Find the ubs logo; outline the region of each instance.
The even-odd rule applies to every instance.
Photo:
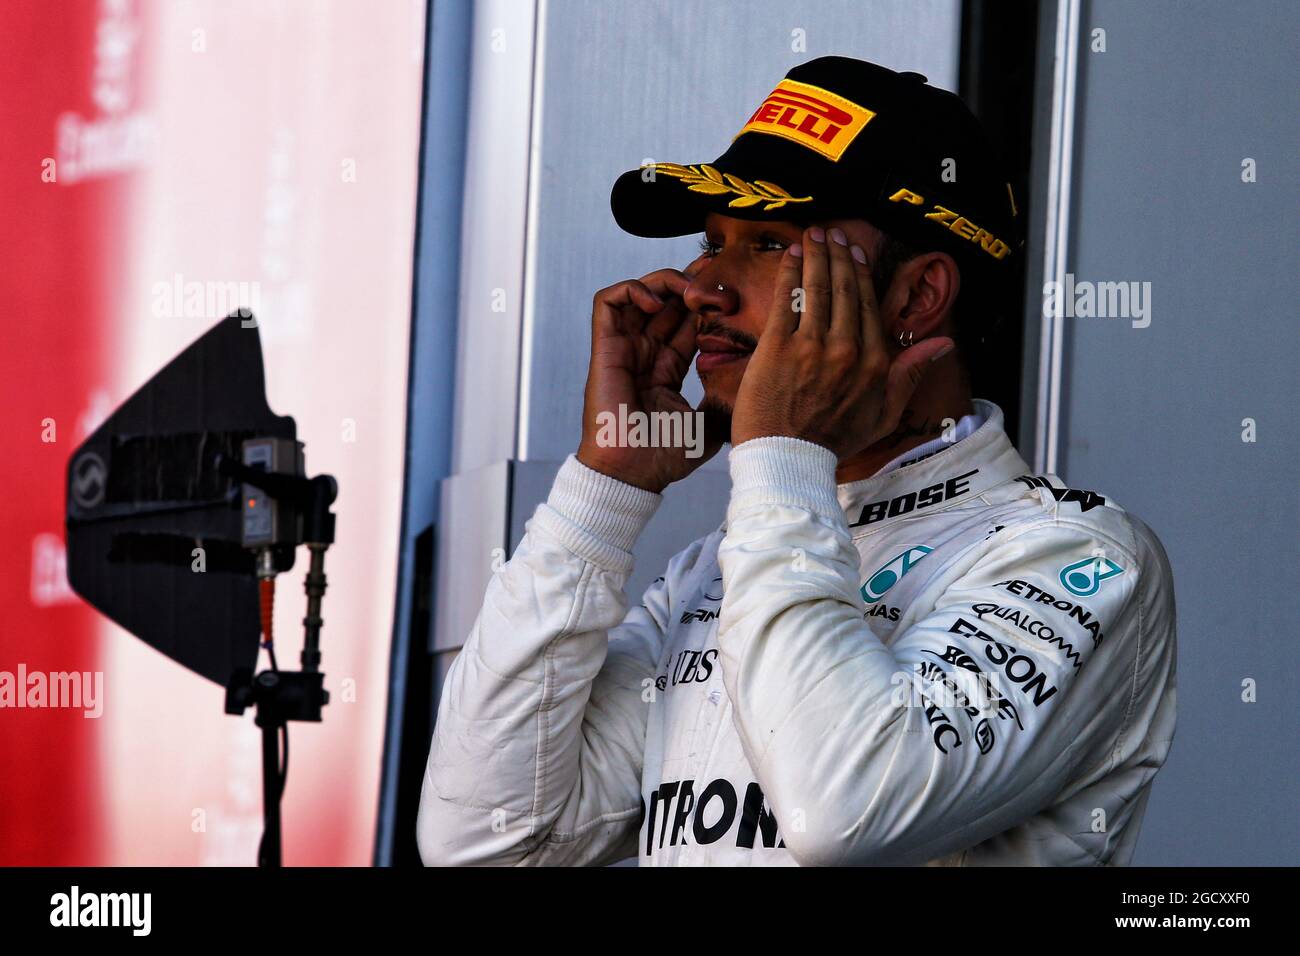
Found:
[[[711,678],[719,652],[716,648],[705,651],[693,650],[684,650],[679,653],[672,667],[670,681],[673,686],[684,683],[705,683]]]

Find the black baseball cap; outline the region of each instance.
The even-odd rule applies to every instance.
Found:
[[[945,250],[982,280],[1010,279],[1024,251],[1020,213],[999,154],[972,113],[957,95],[928,85],[926,77],[846,57],[828,55],[794,67],[746,121],[728,149],[713,162],[689,164],[655,163],[623,173],[612,186],[611,207],[618,225],[627,232],[644,237],[670,237],[702,232],[708,212],[750,220],[783,220],[803,223],[834,218],[862,218],[911,247]]]

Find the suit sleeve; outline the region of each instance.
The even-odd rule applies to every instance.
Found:
[[[559,472],[547,502],[537,508],[513,557],[493,576],[472,632],[450,669],[443,688],[425,774],[417,825],[418,845],[425,865],[524,864],[598,865],[634,855],[640,810],[640,780],[648,710],[645,681],[652,682],[662,642],[667,600],[663,578],[647,589],[643,605],[628,610],[623,587],[632,568],[631,546],[662,498],[598,473],[570,457]]]
[[[1117,758],[1136,693],[1136,645],[1122,632],[1137,630],[1130,599],[1141,571],[1124,543],[1046,512],[926,570],[920,606],[933,609],[903,622],[887,648],[872,630],[859,591],[860,560],[835,494],[835,455],[825,448],[790,438],[767,438],[744,443],[732,452],[733,492],[719,558],[725,589],[719,636],[723,672],[741,742],[796,859],[805,864],[919,864],[969,848],[1045,809],[1081,775]],[[1059,576],[1069,565],[1099,553],[1123,570],[1077,604],[1076,618],[1043,604],[1043,595],[1064,595]]]

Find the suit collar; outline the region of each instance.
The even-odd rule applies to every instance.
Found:
[[[969,436],[940,450],[923,454],[890,471],[837,486],[837,495],[853,533],[876,529],[901,519],[974,499],[991,488],[1029,472],[1029,468],[1011,443],[1004,430],[1004,416],[999,406],[985,400],[975,398],[972,403],[985,422]]]

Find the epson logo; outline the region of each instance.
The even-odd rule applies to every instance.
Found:
[[[999,641],[966,620],[958,617],[948,631],[966,638],[977,638],[985,643],[985,656],[993,664],[1001,668],[1009,679],[1025,694],[1031,698],[1035,707],[1039,707],[1056,694],[1058,687],[1048,684],[1046,673],[1039,670],[1036,662],[1026,655],[1015,653],[1016,647]],[[952,660],[955,666],[964,667],[973,666],[973,660],[970,665]]]
[[[966,494],[970,489],[969,479],[980,471],[976,469],[966,473],[926,487],[918,491],[909,492],[891,499],[873,502],[864,506],[857,520],[851,523],[849,527],[859,527],[933,506]]]

